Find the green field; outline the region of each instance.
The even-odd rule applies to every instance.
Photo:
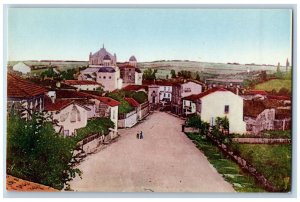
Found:
[[[246,160],[256,168],[258,172],[262,173],[268,180],[282,192],[287,192],[291,190],[291,161],[292,149],[291,145],[287,145],[285,144],[281,145],[253,144],[243,144],[233,143],[231,146],[234,151],[240,154],[240,156]]]
[[[263,83],[257,84],[255,87],[255,89],[268,91],[272,91],[274,89],[277,93],[281,88],[285,88],[289,90],[290,93],[291,91],[292,84],[291,80],[281,79],[274,79]]]

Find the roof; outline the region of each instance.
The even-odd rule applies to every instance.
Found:
[[[147,91],[148,90],[148,86],[142,85],[128,85],[124,87],[123,90],[128,91],[139,91],[137,90],[145,89]]]
[[[7,81],[7,95],[8,97],[23,98],[27,98],[32,97],[43,94],[48,91],[46,89],[40,86],[23,79],[17,76],[10,74],[8,74]]]
[[[123,98],[132,106],[134,107],[138,107],[140,105],[137,101],[132,98],[125,98],[127,97]]]
[[[37,79],[33,79],[29,80],[35,83],[38,84],[39,84],[43,86],[48,89],[61,89],[76,90],[77,88],[70,85],[50,79],[43,79],[45,80]],[[60,85],[58,88],[58,84]]]
[[[206,96],[215,92],[224,92],[224,91],[232,93],[233,92],[226,90],[228,89],[220,88],[213,88],[211,89],[210,89],[206,91],[199,94],[193,94],[189,96],[184,97],[181,99],[187,100],[194,101],[198,99],[200,99]]]
[[[107,72],[111,73],[115,72],[115,69],[112,67],[100,67],[99,69],[98,67],[98,72]]]
[[[287,96],[283,96],[271,95],[267,95],[268,100],[269,99],[280,100],[291,100],[291,97]]]
[[[173,84],[172,82],[165,80],[143,80],[142,83],[143,81],[143,85],[152,85],[167,86],[172,86]]]
[[[25,180],[9,175],[7,175],[6,178],[6,189],[7,191],[28,192],[56,192],[60,190],[58,190],[48,186],[43,185]]]
[[[63,109],[73,103],[74,101],[69,99],[65,100],[57,100],[57,98],[53,104],[51,100],[48,96],[46,96],[44,102],[44,107],[46,111],[59,111]]]
[[[81,73],[89,73],[98,72],[99,68],[100,67],[90,67],[88,68],[87,68],[83,70],[81,70]]]
[[[247,91],[246,92],[245,90],[244,95],[259,95],[257,94],[262,95],[268,95],[268,94],[266,91],[262,90],[249,90]]]
[[[120,70],[121,69],[130,68],[136,68],[134,66],[127,64],[122,64],[124,65],[119,65]]]
[[[181,86],[181,85],[186,83],[191,82],[201,85],[205,85],[203,82],[192,79],[177,79],[174,81],[172,81],[172,85],[175,86]]]
[[[56,90],[56,98],[58,99],[62,98],[61,99],[65,98],[76,99],[85,99],[92,98],[93,96],[87,93],[85,93],[78,91],[62,90]]]
[[[131,56],[129,59],[129,61],[137,61],[135,57],[136,56]]]
[[[99,57],[103,59],[107,54],[110,58],[114,58],[114,56],[110,53],[103,47],[104,48],[102,48],[98,51],[93,54],[92,53],[92,57]]]
[[[102,102],[112,107],[114,107],[120,105],[120,102],[117,101],[111,98],[107,97],[99,97],[95,98]]]
[[[256,117],[266,109],[274,109],[279,110],[275,108],[277,108],[283,106],[282,101],[278,100],[274,100],[267,99],[263,100],[244,100],[244,116]]]
[[[71,85],[102,85],[102,84],[95,82],[97,81],[83,80],[66,80],[62,82],[66,83],[64,84]]]
[[[139,68],[135,68],[135,72],[139,73],[143,73],[142,72]]]

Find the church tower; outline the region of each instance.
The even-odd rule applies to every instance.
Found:
[[[286,71],[288,71],[290,65],[287,57],[286,64]]]

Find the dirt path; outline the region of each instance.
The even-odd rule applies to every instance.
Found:
[[[83,179],[77,178],[71,182],[71,188],[76,191],[105,192],[234,192],[232,186],[224,180],[210,164],[205,157],[185,135],[181,132],[181,125],[183,121],[166,113],[160,112],[156,112],[151,115],[143,122],[132,128],[119,131],[121,136],[117,142],[96,154],[90,156],[78,166],[83,172]],[[136,139],[136,133],[142,130],[144,134],[144,139]]]

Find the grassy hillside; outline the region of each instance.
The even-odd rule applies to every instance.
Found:
[[[291,91],[292,84],[291,80],[281,79],[274,79],[263,83],[257,84],[255,87],[255,89],[263,90],[268,91],[272,91],[273,89],[277,91],[278,92],[281,88],[285,88],[289,90],[290,93]]]

